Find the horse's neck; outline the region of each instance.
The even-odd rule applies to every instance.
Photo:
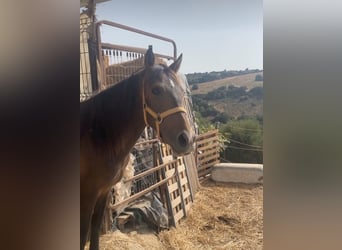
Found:
[[[114,152],[114,154],[123,156],[129,152],[141,134],[145,126],[143,118],[143,113],[141,91],[140,93],[141,85],[137,76],[119,83],[104,93],[103,98],[99,98],[97,107],[102,114],[103,121],[102,128],[105,132],[105,142]]]

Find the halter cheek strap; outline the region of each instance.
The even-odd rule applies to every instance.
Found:
[[[161,113],[157,113],[153,111],[150,107],[149,108],[145,102],[144,105],[144,120],[146,125],[149,125],[147,121],[147,113],[151,115],[154,118],[157,135],[160,139],[160,124],[163,122],[164,118],[165,118],[175,113],[182,112],[187,113],[186,109],[182,107],[179,106],[165,111]]]
[[[158,113],[154,111],[149,107],[148,106],[145,99],[144,89],[144,85],[143,83],[142,98],[143,106],[143,110],[145,125],[148,126],[149,124],[147,120],[147,113],[153,118],[155,123],[156,131],[158,137],[161,138],[160,133],[160,124],[163,122],[164,118],[176,113],[181,112],[187,113],[186,109],[184,107],[178,106],[167,110],[161,113]]]

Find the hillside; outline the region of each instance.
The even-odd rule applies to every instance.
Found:
[[[255,76],[261,73],[254,73],[226,78],[218,80],[197,84],[198,89],[192,90],[192,94],[195,106],[195,110],[200,112],[203,117],[207,117],[207,119],[211,120],[219,114],[215,114],[215,110],[219,113],[223,113],[230,118],[234,118],[236,119],[243,116],[252,117],[263,116],[263,81],[255,81]],[[214,111],[208,111],[207,105],[214,109]]]
[[[223,79],[201,83],[197,84],[198,88],[197,90],[192,90],[192,94],[194,95],[199,94],[204,94],[208,93],[208,92],[223,86],[227,86],[232,85],[242,87],[240,86],[244,86],[248,89],[259,86],[263,86],[263,82],[261,81],[255,81],[255,76],[259,74],[263,75],[263,71],[259,73],[253,73],[244,75],[229,77]]]

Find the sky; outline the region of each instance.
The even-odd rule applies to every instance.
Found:
[[[97,4],[96,15],[98,20],[108,20],[129,26],[172,39],[176,42],[178,55],[183,52],[183,60],[181,68],[182,73],[206,72],[228,70],[263,69],[263,6],[261,0],[177,0],[170,1],[156,0],[148,0],[142,1],[136,0],[112,1]],[[165,42],[161,43],[154,39],[146,38],[140,35],[134,35],[128,32],[103,26],[102,31],[103,42],[147,48],[147,44],[153,44],[154,51],[172,54],[173,48],[171,44]]]

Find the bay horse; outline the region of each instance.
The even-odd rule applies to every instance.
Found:
[[[194,134],[191,129],[186,110],[183,106],[185,92],[182,88],[177,76],[182,60],[182,54],[169,66],[155,63],[155,58],[150,45],[145,55],[143,68],[126,79],[93,96],[80,104],[80,240],[81,250],[83,250],[90,230],[90,250],[99,250],[99,233],[107,200],[107,196],[112,186],[120,180],[129,159],[129,152],[147,125],[153,128],[162,142],[169,144],[175,153],[181,155],[188,154],[193,150]]]

